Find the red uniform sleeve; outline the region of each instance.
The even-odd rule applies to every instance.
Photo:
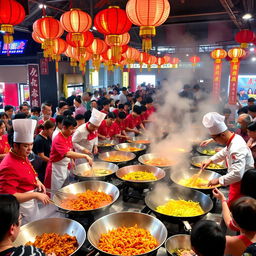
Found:
[[[72,142],[68,139],[63,139],[61,138],[63,137],[59,136],[54,139],[52,147],[52,153],[61,156],[63,158],[65,157],[66,153],[70,151],[71,150],[73,146],[72,147]]]
[[[130,115],[128,115],[125,120],[125,125],[127,128],[134,129],[135,126],[132,119]]]
[[[15,172],[16,171],[11,168],[6,168],[1,170],[0,181],[0,193],[9,194],[14,194],[17,192],[17,188],[19,185],[18,177]]]

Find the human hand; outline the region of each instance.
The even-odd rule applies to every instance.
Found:
[[[40,180],[37,180],[37,187],[39,192],[43,192],[45,194],[46,193],[46,189],[44,185],[42,184]]]
[[[215,188],[216,189],[213,189],[212,193],[213,191],[213,196],[221,201],[226,200],[226,199],[224,195],[219,189]]]
[[[201,169],[203,170],[209,166],[212,162],[212,160],[208,159],[202,162],[201,163]]]
[[[208,185],[209,187],[219,185],[219,179],[217,178],[215,179],[213,179],[209,181]]]
[[[44,194],[45,193],[35,192],[36,194],[36,199],[40,201],[45,205],[50,203],[50,197],[49,199],[48,195]]]
[[[93,151],[94,156],[95,155],[98,154],[98,147],[96,146],[94,146]]]
[[[87,155],[85,156],[87,157],[85,157],[91,167],[93,164],[93,159]]]
[[[201,145],[199,146],[204,147],[213,142],[213,139],[208,139],[203,141],[199,144]]]

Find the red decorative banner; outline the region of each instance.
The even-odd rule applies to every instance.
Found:
[[[220,93],[221,81],[222,66],[222,62],[220,61],[215,61],[214,64],[213,82],[213,86],[212,90],[213,96],[214,101],[218,102],[219,100]]]
[[[231,61],[230,64],[230,76],[229,93],[229,104],[232,105],[236,105],[237,101],[237,93],[238,77],[240,65],[240,61],[239,60],[237,61]]]
[[[38,107],[41,105],[40,100],[40,92],[39,75],[39,69],[38,64],[29,64],[28,67],[28,78],[30,93],[30,103],[32,107]]]
[[[41,58],[40,61],[40,74],[43,75],[47,75],[49,74],[48,59],[46,58]]]

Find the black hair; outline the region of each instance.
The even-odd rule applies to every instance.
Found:
[[[63,120],[62,122],[63,126],[66,126],[64,127],[69,128],[71,126],[75,127],[77,126],[77,122],[76,122],[75,118],[74,118],[71,116],[66,116]]]
[[[13,120],[18,119],[26,119],[27,117],[28,116],[24,113],[18,113],[14,115]]]
[[[75,101],[77,101],[80,105],[82,103],[81,96],[77,96],[75,97]]]
[[[72,116],[73,114],[74,113],[70,110],[65,110],[63,113],[64,118],[65,117],[68,116]]]
[[[135,96],[135,100],[136,100],[141,97],[142,99],[142,96],[138,94],[136,95]]]
[[[92,102],[96,102],[97,104],[99,103],[95,100],[91,100],[91,104]]]
[[[0,127],[4,124],[6,123],[2,120],[0,120]]]
[[[41,108],[39,107],[32,107],[31,109],[31,113],[35,113],[36,112],[40,114],[41,110]]]
[[[107,115],[107,118],[110,118],[115,119],[116,117],[115,113],[111,112],[110,111]]]
[[[10,228],[13,225],[19,225],[19,203],[15,196],[7,194],[0,194],[0,220],[1,218],[0,225],[0,241],[2,241]]]
[[[245,106],[241,108],[237,111],[238,116],[239,115],[244,113],[247,114],[248,112],[248,106]]]
[[[89,110],[84,113],[85,122],[88,122],[91,117],[92,112],[90,111],[92,110]]]
[[[128,102],[127,101],[124,105],[125,107],[125,105],[130,107],[130,103]]]
[[[91,97],[94,95],[90,92],[87,92],[90,98]]]
[[[203,256],[223,256],[224,254],[226,243],[226,238],[220,227],[216,222],[208,220],[203,220],[198,222],[193,226],[190,239],[191,239],[191,244],[195,253],[199,254]]]
[[[129,97],[133,97],[133,95],[134,94],[130,93],[126,96]]]
[[[193,87],[193,89],[200,89],[200,88],[199,84],[195,84]]]
[[[9,110],[13,109],[15,108],[11,105],[6,105],[4,108],[4,110],[5,112]]]
[[[66,102],[66,98],[62,96],[59,98],[59,102],[62,102],[60,101],[65,102]]]
[[[66,102],[61,101],[61,102],[58,103],[58,108],[60,109],[65,106],[69,104]]]
[[[55,127],[55,123],[50,120],[48,120],[44,122],[41,126],[42,129],[47,130]]]
[[[145,100],[146,104],[154,103],[153,102],[153,101],[152,97],[147,97]]]
[[[121,111],[118,113],[118,117],[121,119],[125,119],[126,117],[126,116],[125,112]]]
[[[223,110],[223,114],[231,114],[231,110],[228,108],[224,108]]]
[[[75,120],[85,120],[85,119],[84,115],[80,114],[78,114],[75,116]]]
[[[110,100],[107,99],[103,101],[102,104],[103,106],[108,105],[110,104]]]
[[[256,131],[256,121],[252,122],[247,126],[247,128],[250,132],[251,131]]]
[[[124,109],[124,104],[119,104],[118,107],[118,109]]]
[[[248,111],[253,112],[255,113],[256,111],[256,105],[253,105],[248,107]]]
[[[256,215],[256,200],[250,197],[242,197],[231,203],[230,208],[233,218],[240,228],[244,229],[248,231],[256,231],[256,221],[255,223]]]
[[[250,98],[249,97],[247,101],[250,102],[255,102],[255,98],[251,97]]]
[[[9,118],[7,114],[4,112],[0,112],[0,119],[2,119],[4,117]]]
[[[29,108],[31,107],[27,104],[23,104],[25,103],[21,104],[19,107],[20,111],[24,108],[22,107],[26,107],[25,106]]]
[[[242,195],[251,197],[255,199],[256,199],[256,188],[255,190],[256,182],[256,169],[251,169],[245,172],[241,181],[241,193]]]
[[[133,107],[133,112],[134,112],[139,115],[141,114],[141,107],[140,107],[136,105]]]
[[[121,90],[122,91],[127,91],[127,88],[126,87],[122,87]]]
[[[57,126],[58,123],[62,123],[62,122],[64,118],[64,116],[62,115],[57,115],[55,119],[56,123]]]
[[[139,108],[141,108],[141,112],[143,112],[147,111],[147,110],[146,106],[143,105]]]

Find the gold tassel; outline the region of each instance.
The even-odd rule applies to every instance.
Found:
[[[142,47],[143,51],[147,52],[151,50],[152,48],[152,36],[153,38],[156,34],[156,30],[155,27],[151,26],[144,26],[140,27],[140,33],[139,33],[142,38]]]
[[[2,24],[1,26],[1,30],[7,33],[13,34],[14,32],[14,30],[13,25],[7,24]]]
[[[13,38],[12,34],[7,33],[3,35],[5,45],[6,44],[11,44],[13,42]]]
[[[59,70],[58,60],[57,59],[55,63],[56,71],[57,73]]]
[[[247,48],[248,47],[248,43],[241,43],[240,47],[241,45],[241,48]]]
[[[76,41],[81,41],[83,38],[81,33],[72,33],[71,41],[78,42]]]

